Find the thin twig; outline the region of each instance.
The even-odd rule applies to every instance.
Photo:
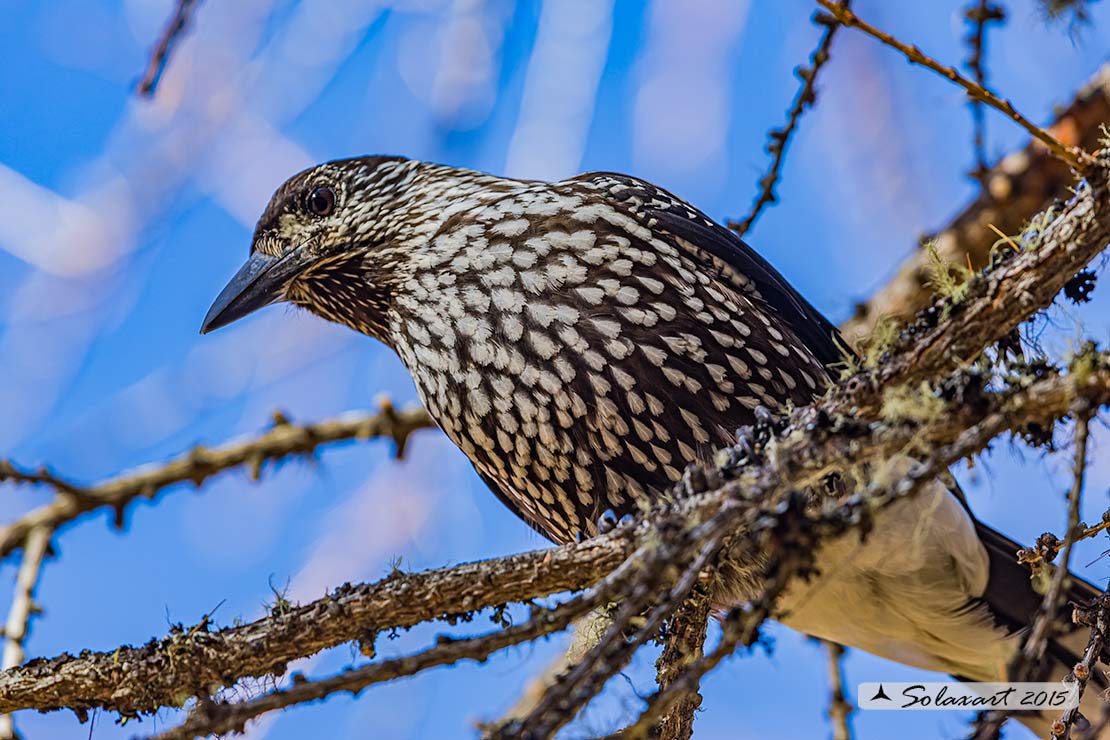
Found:
[[[804,112],[816,103],[816,80],[821,69],[828,60],[832,41],[841,24],[836,19],[817,13],[813,20],[826,27],[810,59],[809,66],[798,66],[795,72],[802,82],[787,114],[787,121],[784,127],[770,130],[766,150],[773,157],[770,166],[759,182],[760,192],[747,215],[739,221],[729,221],[727,226],[741,236],[747,233],[766,206],[777,201],[775,189],[781,177],[781,170],[787,148]],[[841,5],[846,8],[850,5],[850,0],[841,0]]]
[[[1053,606],[1058,610],[1061,605],[1064,582],[1070,577],[1069,562],[1076,535],[1082,531],[1080,522],[1082,494],[1086,477],[1089,424],[1092,412],[1087,404],[1082,403],[1076,412],[1075,444],[1076,448],[1072,471],[1073,481],[1068,498],[1068,522],[1065,534],[1061,562],[1057,565],[1042,607],[1042,612]],[[1091,635],[1081,663],[1076,665],[1068,675],[1079,683],[1079,697],[1083,693],[1095,662],[1101,656],[1103,644],[1106,638],[1106,616],[1103,609],[1099,609],[1096,626]],[[1053,736],[1068,740],[1073,724],[1080,713],[1077,708],[1063,712],[1061,719],[1063,728],[1053,727]],[[1047,623],[1045,642],[1051,638],[1050,630],[1055,623],[1056,614],[1048,614],[1042,620]],[[1032,628],[1035,636],[1042,618],[1040,613]]]
[[[1019,563],[1034,565],[1053,560],[1055,556],[1065,545],[1065,541],[1056,539],[1053,543],[1047,543],[1042,547],[1024,548],[1015,553]],[[1104,521],[1084,529],[1073,538],[1076,542],[1092,538],[1110,528],[1110,515]]]
[[[99,508],[115,508],[117,525],[121,525],[125,506],[137,498],[152,498],[164,488],[189,481],[198,487],[212,475],[240,466],[249,466],[256,480],[265,464],[293,456],[311,456],[322,446],[343,441],[386,437],[394,440],[400,455],[409,436],[415,430],[431,427],[433,423],[425,410],[419,408],[397,411],[385,401],[377,414],[351,413],[311,424],[294,424],[278,413],[272,428],[257,436],[233,441],[216,448],[197,447],[167,462],[145,466],[87,487],[81,487],[44,469],[34,472],[24,470],[10,462],[0,460],[0,481],[46,485],[55,488],[61,495],[51,502],[29,512],[17,520],[0,528],[0,557],[8,555],[23,543],[30,531],[38,527],[53,529]]]
[[[1077,412],[1075,435],[1075,456],[1073,466],[1073,480],[1068,497],[1068,511],[1061,563],[1057,564],[1031,628],[1010,663],[1007,673],[1010,680],[1018,682],[1044,678],[1035,674],[1042,664],[1042,659],[1055,630],[1062,606],[1065,582],[1070,576],[1069,565],[1072,548],[1080,529],[1080,505],[1085,476],[1090,412],[1081,401],[1081,410]],[[1009,714],[1000,710],[981,713],[976,719],[969,740],[995,740]]]
[[[988,0],[972,0],[971,4],[964,10],[964,18],[973,25],[964,40],[969,45],[969,53],[966,63],[972,72],[977,84],[982,87],[986,85],[986,30],[989,23],[994,22],[1000,23],[1005,20],[1005,11],[1001,6],[993,4]],[[984,104],[980,99],[971,99],[970,104],[973,122],[973,147],[975,158],[975,165],[970,174],[986,188],[989,169],[986,148],[986,126]]]
[[[828,715],[833,727],[833,740],[853,740],[849,721],[853,708],[845,693],[845,684],[843,672],[843,658],[845,654],[845,648],[839,644],[825,640],[820,640],[827,652],[829,668],[830,700]]]
[[[963,88],[973,100],[980,100],[1011,118],[1035,138],[1042,142],[1048,149],[1078,172],[1084,173],[1096,163],[1095,157],[1080,148],[1062,143],[1044,129],[1035,125],[1015,109],[1009,100],[1003,99],[990,90],[963,76],[951,66],[945,66],[922,52],[918,47],[904,43],[861,19],[851,11],[829,0],[816,0],[844,25],[855,27],[900,52],[912,63],[928,68]]]
[[[149,60],[143,76],[137,86],[137,94],[143,97],[152,97],[167,65],[173,50],[182,38],[188,26],[199,0],[177,0],[173,14],[165,27]]]
[[[1075,444],[1075,456],[1073,466],[1073,480],[1068,497],[1068,514],[1061,560],[1056,566],[1031,630],[1010,667],[1009,674],[1015,682],[1026,680],[1040,665],[1060,613],[1065,592],[1065,582],[1071,575],[1069,569],[1071,555],[1076,536],[1080,531],[1080,507],[1087,463],[1086,457],[1088,445],[1090,410],[1085,409],[1076,411]]]
[[[1064,681],[1077,683],[1078,699],[1081,700],[1097,664],[1103,657],[1110,635],[1110,596],[1104,593],[1088,611],[1094,611],[1093,618],[1088,617],[1087,623],[1093,622],[1088,644],[1080,661],[1072,669]],[[1078,704],[1075,708],[1065,710],[1061,716],[1058,726],[1053,727],[1053,735],[1061,740],[1069,740],[1074,724],[1081,714]],[[1091,735],[1096,738],[1101,735]]]
[[[34,597],[53,531],[46,527],[38,527],[29,532],[24,547],[23,555],[17,574],[13,598],[4,628],[4,645],[0,668],[5,670],[17,666],[23,662],[25,655],[24,645],[32,616],[37,610],[34,601]],[[13,717],[10,713],[0,714],[0,739],[7,740],[18,737],[15,731]]]
[[[754,644],[759,634],[759,627],[772,614],[774,602],[787,584],[789,570],[772,558],[760,574],[760,582],[765,584],[759,599],[743,607],[732,609],[722,621],[722,632],[721,639],[711,652],[693,663],[666,686],[660,689],[648,698],[647,706],[634,723],[606,740],[645,740],[650,737],[653,729],[683,698],[696,691],[701,679],[741,645],[748,646]]]
[[[573,665],[582,660],[586,653],[598,643],[611,622],[611,618],[606,608],[596,609],[578,620],[571,626],[572,634],[569,646],[538,674],[526,683],[517,701],[498,720],[478,722],[477,726],[480,730],[484,730],[506,724],[527,714],[532,711],[552,684]]]

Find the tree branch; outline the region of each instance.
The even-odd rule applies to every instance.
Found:
[[[1064,144],[1043,129],[1032,123],[1015,109],[1009,100],[1003,99],[990,90],[965,77],[952,67],[943,65],[922,52],[918,47],[906,44],[861,19],[851,11],[829,0],[816,0],[844,25],[857,28],[900,52],[912,63],[928,68],[963,88],[972,99],[981,101],[1006,115],[1046,146],[1051,152],[1078,172],[1082,173],[1095,165],[1095,158],[1080,148]]]
[[[1016,654],[1008,672],[1015,682],[1027,680],[1040,663],[1055,628],[1057,618],[1065,596],[1065,582],[1072,576],[1069,569],[1072,550],[1077,535],[1083,531],[1080,525],[1082,491],[1084,487],[1087,458],[1090,412],[1085,401],[1079,401],[1080,409],[1076,412],[1075,453],[1073,468],[1073,481],[1068,497],[1068,511],[1061,562],[1055,568],[1035,619],[1020,651]]]
[[[833,740],[852,740],[852,734],[850,728],[849,721],[853,708],[845,693],[845,683],[843,673],[843,658],[846,648],[836,643],[820,640],[827,653],[829,666],[830,699],[828,715],[833,727]]]
[[[253,477],[258,478],[265,464],[293,456],[311,456],[322,446],[343,441],[384,437],[394,440],[400,456],[410,434],[416,430],[434,426],[427,412],[420,408],[397,411],[387,402],[383,402],[381,410],[375,414],[353,413],[311,424],[294,424],[278,413],[272,428],[259,436],[233,441],[217,448],[198,447],[168,462],[145,466],[88,487],[81,487],[44,469],[34,472],[24,470],[8,461],[0,461],[0,481],[45,485],[55,488],[59,494],[55,500],[31,511],[19,519],[0,528],[0,557],[6,556],[23,544],[31,530],[42,527],[54,530],[86,513],[102,508],[115,508],[117,525],[121,525],[125,506],[137,498],[152,498],[166,487],[191,481],[197,488],[213,475],[240,466],[250,466]]]
[[[974,359],[1038,311],[1047,308],[1070,279],[1104,249],[1110,240],[1110,204],[1104,167],[1100,166],[1078,188],[1072,200],[1043,214],[1039,231],[1027,234],[1025,248],[1018,254],[1010,250],[1000,250],[992,264],[960,287],[958,294],[941,299],[924,311],[886,347],[880,348],[880,360],[873,369],[866,369],[840,383],[833,391],[830,410],[872,416],[880,410],[885,389],[941,376]]]
[[[541,700],[534,714],[501,734],[511,737],[557,729],[578,711],[683,600],[701,569],[728,535],[730,564],[758,575],[764,588],[724,642],[657,694],[650,727],[695,686],[697,679],[740,643],[749,644],[773,609],[777,595],[799,573],[813,568],[812,557],[823,541],[869,525],[879,508],[914,492],[959,459],[977,453],[1000,434],[1036,423],[1047,425],[1071,412],[1078,398],[1095,408],[1110,401],[1110,357],[1088,349],[1064,373],[1042,368],[1036,375],[988,379],[977,373],[957,372],[932,390],[919,390],[921,380],[940,377],[981,353],[1030,314],[1048,305],[1067,280],[1106,245],[1110,231],[1104,172],[1098,168],[1072,201],[1054,213],[1022,254],[1010,254],[934,307],[893,342],[878,367],[849,377],[822,400],[760,430],[746,444],[726,451],[718,468],[708,471],[643,524],[577,545],[410,576],[396,576],[373,585],[341,588],[325,599],[239,627],[211,632],[207,621],[188,631],[180,629],[143,647],[35,661],[0,674],[0,710],[103,707],[129,714],[179,704],[189,696],[204,696],[243,677],[280,673],[288,661],[351,640],[368,640],[375,631],[591,585],[626,560],[634,545],[652,543],[661,552],[687,554],[692,531],[702,549],[692,569],[683,555],[671,561],[680,573],[648,568],[648,577],[674,583],[667,597],[638,622],[650,591],[639,583],[602,642]],[[872,475],[867,489],[814,512],[797,493],[836,471],[894,456],[917,461],[909,474],[889,481]],[[933,414],[904,416],[883,405],[890,392],[910,383]],[[623,632],[635,622],[640,624],[628,640]]]
[[[490,731],[487,736],[504,740],[526,740],[550,737],[574,718],[579,710],[595,696],[609,679],[624,667],[638,648],[656,634],[664,618],[686,599],[696,584],[702,570],[716,555],[728,533],[726,520],[716,517],[696,527],[688,527],[669,543],[650,543],[650,559],[642,569],[644,577],[622,596],[621,606],[606,634],[581,660],[551,686],[529,714]],[[628,635],[633,620],[640,620],[632,635]],[[641,620],[644,607],[651,603],[656,603]],[[664,589],[663,598],[657,599],[660,586]]]
[[[856,425],[842,419],[832,428],[818,422],[819,406],[774,442],[774,459],[745,470],[742,478],[681,502],[666,518],[633,529],[626,527],[577,545],[480,562],[416,575],[398,575],[368,586],[343,587],[324,599],[238,627],[209,633],[207,626],[175,632],[143,647],[38,660],[0,674],[0,710],[103,707],[129,714],[178,704],[187,697],[233,683],[240,678],[281,672],[286,662],[347,641],[369,638],[378,630],[407,626],[443,616],[590,586],[627,559],[635,539],[643,535],[655,543],[661,531],[682,530],[681,521],[716,519],[712,532],[739,532],[729,555],[756,563],[761,552],[782,555],[767,536],[789,534],[796,545],[800,530],[817,540],[863,525],[878,506],[910,493],[955,461],[980,450],[1003,431],[1021,429],[1030,422],[1047,423],[1068,413],[1077,398],[1086,399],[1094,408],[1110,402],[1110,357],[1104,354],[1087,355],[1069,374],[1048,373],[1039,380],[998,391],[986,391],[971,403],[967,394],[957,394],[932,422]],[[845,464],[902,453],[915,454],[919,445],[932,451],[930,464],[922,466],[907,482],[888,492],[869,491],[832,510],[809,515],[776,506],[774,493],[793,489],[836,461]],[[668,697],[679,697],[689,690],[690,670],[664,690]],[[781,567],[770,581],[794,575],[795,567]],[[752,632],[746,627],[736,640]]]
[[[1063,602],[1065,580],[1070,577],[1069,565],[1072,546],[1083,530],[1080,526],[1080,505],[1085,476],[1089,428],[1090,410],[1085,400],[1080,398],[1075,435],[1076,452],[1073,467],[1073,481],[1068,498],[1068,514],[1064,540],[1062,562],[1055,568],[1031,628],[1016,651],[1006,672],[1012,681],[1039,680],[1046,677],[1034,675],[1034,671],[1039,667],[1057,623],[1059,612]],[[993,740],[998,738],[1003,724],[1009,716],[1009,712],[990,711],[981,713],[975,720],[970,740]],[[1069,730],[1074,717],[1065,724],[1061,724],[1061,733],[1052,732],[1055,738]]]
[[[684,604],[677,609],[669,621],[663,651],[656,663],[657,673],[657,683],[662,690],[668,687],[688,666],[702,657],[711,605],[710,590],[700,583]],[[688,740],[692,737],[695,714],[703,701],[696,683],[689,692],[675,704],[655,729],[654,735],[662,740]]]
[[[1063,681],[1075,681],[1078,685],[1078,695],[1081,700],[1091,676],[1096,668],[1097,663],[1105,658],[1105,651],[1110,639],[1110,596],[1104,593],[1093,605],[1077,614],[1077,620],[1091,626],[1090,638],[1080,661]],[[1078,707],[1064,711],[1059,721],[1060,726],[1053,726],[1053,735],[1064,740],[1069,740],[1075,721],[1081,716]],[[1084,737],[1098,738],[1106,726],[1110,705],[1104,705],[1103,716],[1100,721],[1091,723],[1090,729],[1095,732],[1084,733]]]
[[[571,622],[619,595],[634,583],[641,571],[662,559],[658,552],[647,553],[642,548],[637,558],[635,553],[584,593],[551,609],[540,609],[525,623],[480,636],[458,640],[441,635],[435,646],[417,654],[351,669],[329,678],[313,681],[295,678],[292,687],[277,690],[256,698],[236,703],[202,700],[186,722],[157,736],[151,740],[177,740],[243,730],[247,721],[264,713],[293,705],[320,700],[332,694],[345,691],[356,694],[370,685],[414,674],[432,667],[455,663],[468,659],[482,662],[498,650],[566,628]]]
[[[969,48],[969,53],[966,63],[974,76],[976,84],[982,87],[986,85],[986,30],[989,22],[1002,23],[1005,19],[1005,12],[1002,6],[994,4],[988,0],[972,0],[963,12],[964,18],[973,25],[965,38]],[[989,173],[988,160],[986,149],[986,126],[984,106],[982,100],[972,99],[970,103],[973,122],[973,149],[975,157],[975,165],[970,174],[986,187]]]
[[[374,584],[341,586],[321,600],[275,612],[246,625],[211,632],[207,622],[190,629],[180,628],[143,646],[33,660],[20,667],[0,673],[0,713],[29,708],[44,711],[61,708],[88,709],[99,707],[129,716],[180,704],[183,699],[234,684],[238,679],[283,673],[288,662],[354,640],[370,646],[377,633],[442,618],[453,620],[468,618],[477,610],[588,587],[618,566],[633,549],[633,538],[626,527],[608,535],[571,546],[504,557],[415,574],[395,574]]]

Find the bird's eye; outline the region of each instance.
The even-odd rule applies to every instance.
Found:
[[[325,186],[320,186],[313,189],[309,194],[306,201],[308,211],[316,216],[323,217],[330,215],[334,210],[336,203],[336,196],[334,191],[331,187]]]

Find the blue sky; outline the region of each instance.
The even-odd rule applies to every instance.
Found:
[[[131,91],[170,9],[168,0],[4,2],[0,55],[0,455],[90,481],[201,443],[212,444],[263,428],[276,408],[301,421],[374,405],[380,394],[412,403],[415,391],[396,357],[375,342],[280,306],[207,337],[196,333],[210,301],[245,257],[254,220],[279,182],[311,162],[366,153],[394,153],[519,176],[557,178],[588,170],[621,170],[656,181],[720,219],[742,216],[756,192],[767,128],[779,125],[797,86],[791,70],[807,56],[819,35],[804,0],[551,0],[541,2],[258,0],[201,3],[195,27],[175,56],[154,101],[136,99]],[[397,555],[410,570],[541,547],[545,542],[501,507],[443,436],[428,431],[413,439],[407,460],[397,463],[384,442],[325,451],[318,464],[290,462],[255,485],[242,472],[225,475],[196,493],[186,486],[130,508],[122,534],[100,513],[60,533],[37,595],[45,611],[26,645],[31,656],[142,642],[178,621],[195,622],[215,607],[222,623],[259,617],[273,582],[304,602],[343,582],[380,578]],[[766,213],[748,239],[834,321],[882,283],[920,235],[945,223],[976,191],[962,173],[970,167],[970,117],[958,90],[848,30],[838,37],[817,108],[806,117],[786,163],[780,204]],[[345,737],[426,738],[474,736],[473,721],[494,718],[514,700],[521,685],[561,648],[561,638],[501,653],[483,667],[464,665],[271,717],[251,730],[251,738]],[[697,737],[823,736],[826,697],[824,657],[820,647],[776,625],[774,653],[733,658],[707,680]],[[1095,3],[1093,24],[1074,33],[1045,23],[1030,0],[1007,2],[1011,18],[989,36],[990,81],[1035,120],[1046,120],[1104,62],[1110,38],[1110,9]],[[982,519],[1023,540],[1062,526],[1067,463],[999,443],[989,458],[961,476]],[[953,64],[963,60],[961,3],[857,0],[858,13]],[[612,730],[651,686],[651,656],[644,655],[565,736]],[[860,737],[960,735],[960,714],[856,714]],[[1048,349],[1064,352],[1078,336],[1077,320],[1105,342],[1109,299],[1100,285],[1092,305],[1054,310],[1043,337]],[[848,682],[918,678],[918,672],[852,652],[847,662]],[[70,714],[19,716],[25,737],[87,737]],[[1099,427],[1087,501],[1092,519],[1105,508],[1110,475]],[[105,739],[149,732],[181,717],[168,712],[121,729],[99,716],[93,736]],[[992,156],[1020,147],[1024,133],[997,115],[988,114]],[[5,488],[0,513],[7,520],[49,499],[46,491]],[[433,626],[378,644],[384,655],[419,649],[446,626]],[[358,659],[342,647],[299,667],[311,676],[330,673]],[[4,610],[15,562],[0,570],[0,607]],[[1103,543],[1086,543],[1076,562],[1095,562]],[[1110,569],[1101,559],[1083,571],[1104,583]]]

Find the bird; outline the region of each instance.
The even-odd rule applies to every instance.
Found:
[[[381,341],[401,357],[430,415],[509,510],[557,544],[597,535],[600,520],[636,513],[671,489],[689,463],[711,464],[717,452],[735,443],[737,427],[753,424],[760,414],[809,404],[827,389],[846,356],[836,327],[745,241],[691,204],[643,179],[611,172],[591,172],[556,182],[515,179],[397,156],[376,155],[325,162],[294,175],[277,189],[255,227],[248,260],[213,302],[200,331],[207,334],[276,301],[288,303]],[[823,546],[821,578],[790,586],[780,602],[783,623],[805,633],[923,669],[980,681],[1005,681],[1007,665],[1042,601],[1015,556],[1019,545],[976,519],[957,487],[938,480],[912,499],[889,507],[865,542],[843,538]],[[1061,679],[1077,661],[1087,639],[1061,614],[1044,675]],[[739,577],[716,597],[727,606],[752,595],[752,585]],[[1068,597],[1085,604],[1101,592],[1073,577]],[[1019,720],[1043,730],[1048,716],[1026,713]]]

